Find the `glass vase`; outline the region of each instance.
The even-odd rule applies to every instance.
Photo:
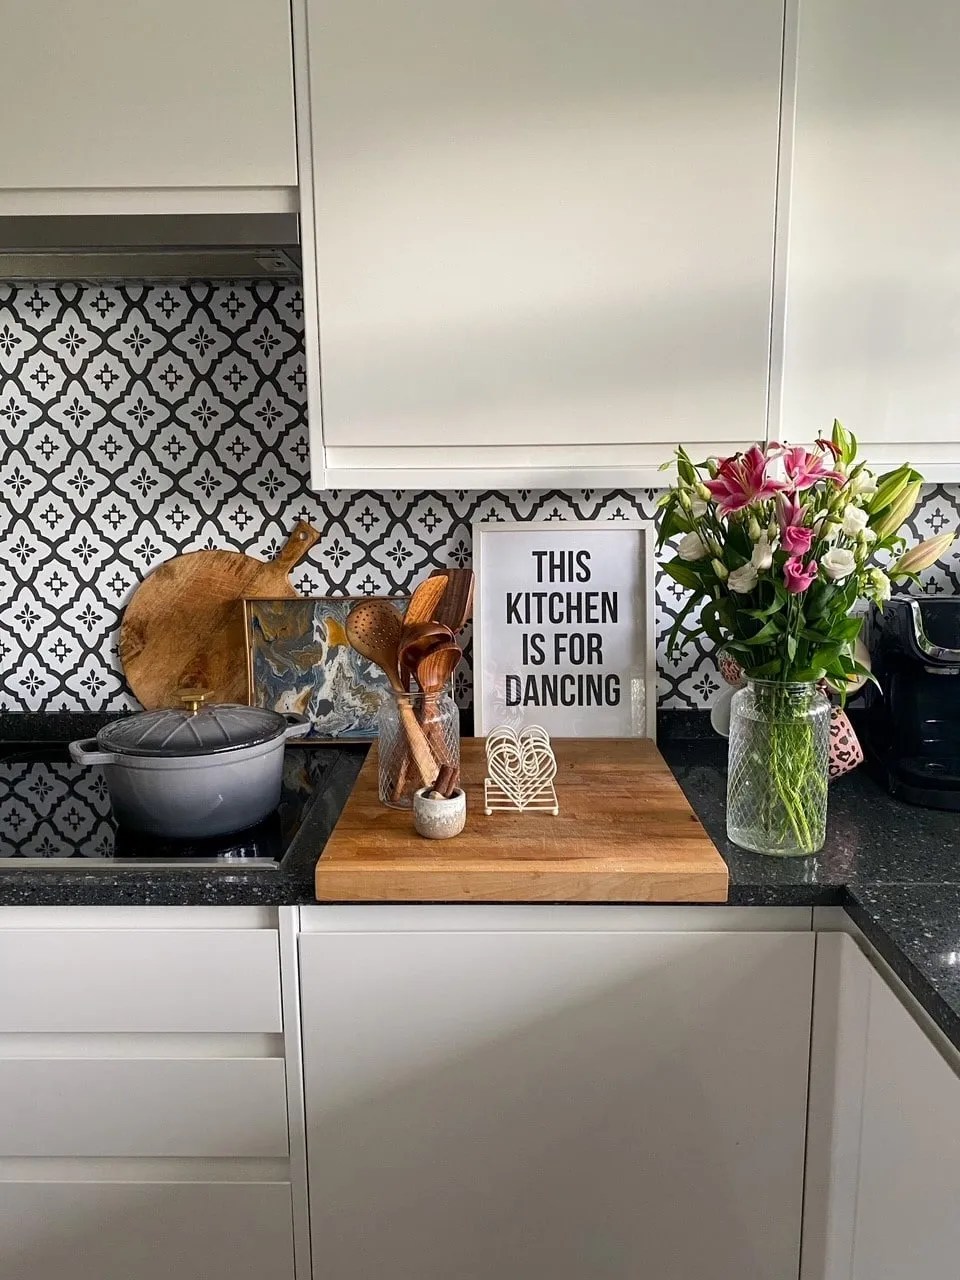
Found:
[[[776,856],[808,856],[821,850],[825,840],[828,785],[829,739],[831,707],[828,699],[815,683],[789,683],[751,679],[733,695],[728,750],[727,831],[730,840],[744,849]]]
[[[388,692],[382,701],[378,717],[378,782],[380,803],[397,808],[412,809],[414,792],[434,778],[424,776],[445,763],[460,769],[460,730],[459,711],[449,692],[445,690],[438,693],[413,692],[407,693]]]

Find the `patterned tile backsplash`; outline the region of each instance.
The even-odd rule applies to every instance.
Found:
[[[308,518],[321,532],[321,540],[293,578],[299,590],[313,594],[401,593],[435,564],[470,562],[472,519],[612,519],[654,515],[654,491],[488,492],[334,491],[316,495],[309,490],[301,297],[296,285],[239,282],[211,285],[0,285],[0,710],[119,709],[135,705],[125,689],[116,651],[119,617],[133,587],[150,569],[176,553],[208,547],[234,548],[265,557],[274,553],[297,518]],[[681,595],[669,578],[657,576],[657,620],[661,707],[709,706],[719,685],[710,653],[690,645],[678,659],[665,656],[665,639]],[[960,522],[960,487],[930,488],[912,523],[920,537]],[[960,560],[955,553],[947,567],[927,574],[930,591],[960,591]],[[457,698],[465,707],[471,700],[469,661],[457,677]]]

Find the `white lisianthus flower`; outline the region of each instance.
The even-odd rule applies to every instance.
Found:
[[[709,554],[707,549],[696,530],[686,534],[681,541],[678,548],[678,554],[682,560],[693,562],[704,558]]]
[[[887,575],[880,568],[874,568],[869,571],[869,583],[873,599],[878,603],[882,604],[889,600],[891,595],[891,583]]]
[[[856,561],[853,552],[849,550],[833,547],[821,557],[820,564],[825,574],[834,581],[840,581],[850,576],[856,568]]]
[[[763,533],[753,549],[751,559],[752,566],[758,571],[763,571],[771,568],[773,561],[773,549],[766,533]]]
[[[875,475],[867,469],[863,469],[850,479],[849,486],[852,496],[871,497],[877,490],[877,480]]]
[[[705,515],[708,509],[708,503],[700,497],[691,499],[691,513],[694,518],[698,519]]]
[[[728,586],[730,590],[740,594],[748,594],[756,587],[758,580],[758,572],[751,562],[729,573]]]
[[[866,511],[849,503],[844,510],[841,526],[841,530],[844,535],[852,539],[856,538],[860,532],[866,528],[869,516]]]

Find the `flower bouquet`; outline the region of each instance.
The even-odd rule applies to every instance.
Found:
[[[668,646],[672,652],[680,637],[704,633],[740,665],[749,683],[734,696],[729,745],[728,834],[738,844],[761,852],[808,855],[821,848],[825,837],[829,704],[824,689],[834,690],[841,698],[870,675],[853,654],[863,619],[850,613],[859,600],[885,602],[895,579],[914,580],[944,554],[957,535],[943,534],[907,549],[900,530],[918,503],[923,480],[908,464],[877,477],[857,457],[857,439],[835,421],[830,439],[819,439],[811,450],[771,443],[725,459],[694,464],[682,447],[677,452],[677,482],[660,500],[659,546],[678,538],[677,555],[663,567],[690,595],[672,630]],[[696,605],[701,606],[697,621],[687,628]]]

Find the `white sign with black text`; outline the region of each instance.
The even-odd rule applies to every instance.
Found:
[[[653,617],[653,526],[640,521],[482,522],[473,525],[476,584],[474,634],[474,702],[476,735],[484,735],[497,724],[541,724],[553,737],[655,737],[656,698]]]

